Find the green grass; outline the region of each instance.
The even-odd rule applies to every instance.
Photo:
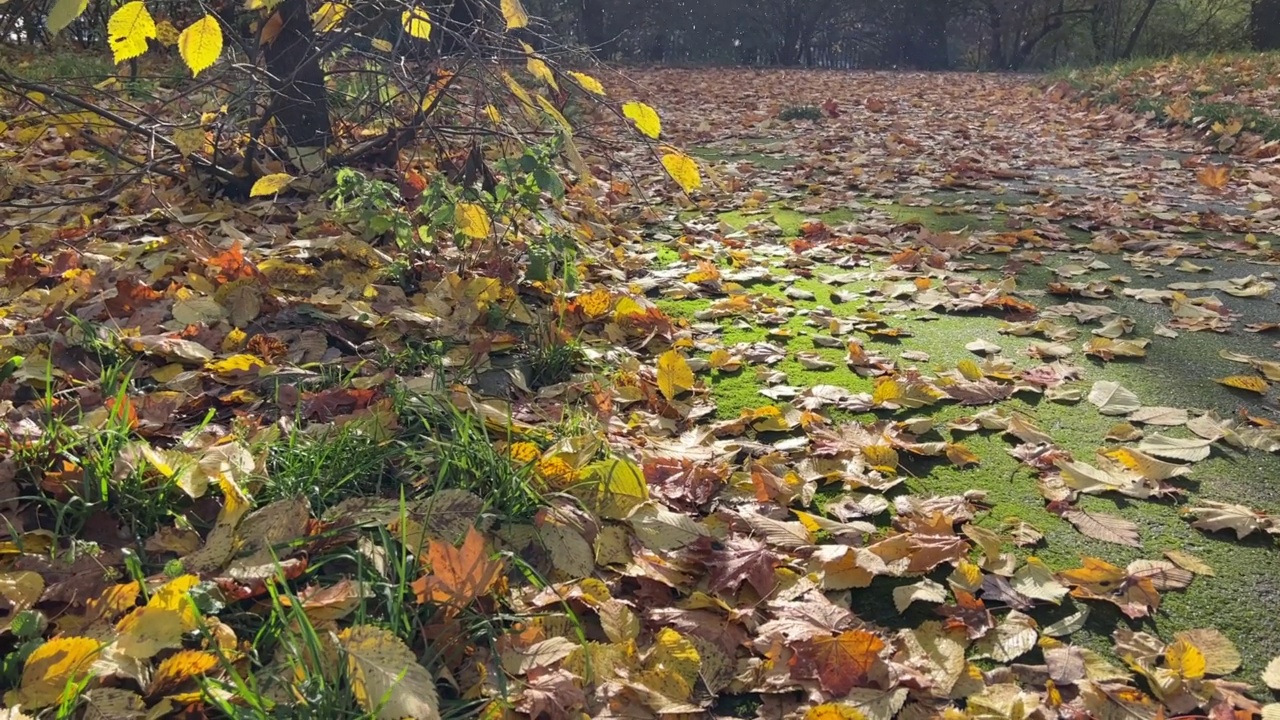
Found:
[[[1280,649],[1267,609],[1280,595],[1280,561],[1270,540],[1238,542],[1233,536],[1205,533],[1191,528],[1174,502],[1086,496],[1079,504],[1087,510],[1121,515],[1138,525],[1144,547],[1128,548],[1087,538],[1046,508],[1034,474],[1009,455],[1010,441],[991,433],[951,433],[941,429],[942,437],[964,443],[983,460],[979,467],[963,469],[929,459],[907,459],[903,466],[908,480],[889,494],[954,495],[980,489],[992,507],[978,520],[981,526],[997,529],[1007,517],[1018,517],[1046,534],[1046,544],[1017,552],[1037,555],[1056,570],[1078,567],[1083,556],[1099,557],[1122,566],[1137,558],[1158,558],[1164,550],[1181,549],[1204,558],[1218,573],[1216,578],[1197,578],[1187,590],[1164,592],[1161,611],[1143,622],[1128,621],[1110,606],[1093,603],[1090,623],[1072,639],[1100,652],[1111,652],[1111,631],[1118,625],[1145,629],[1167,639],[1179,630],[1215,626],[1237,639],[1245,662],[1238,677],[1253,677]],[[1146,361],[1101,363],[1078,354],[1088,326],[1070,361],[1084,368],[1084,388],[1101,379],[1116,380],[1136,392],[1145,404],[1214,409],[1225,416],[1234,413],[1241,401],[1210,381],[1212,376],[1238,371],[1239,366],[1216,357],[1226,338],[1208,333],[1187,333],[1174,340],[1156,337]],[[961,359],[974,357],[963,345],[979,338],[998,344],[1022,368],[1032,364],[1020,351],[1036,339],[1000,335],[1001,317],[981,314],[943,314],[929,322],[892,319],[914,334],[897,342],[883,342],[854,333],[872,351],[894,358],[909,350],[928,352],[930,360],[919,365],[926,373],[951,368]],[[1280,458],[1254,453],[1244,457],[1219,448],[1210,459],[1197,463],[1189,481],[1181,483],[1191,500],[1249,497],[1251,504],[1280,509],[1280,492],[1270,490],[1272,477],[1280,473]],[[1101,415],[1086,401],[1071,406],[1021,394],[1001,405],[1026,414],[1079,459],[1090,460],[1116,419]],[[793,352],[815,350],[801,315],[783,325],[797,334],[788,341],[768,338],[768,328],[738,329],[732,320],[721,322],[723,346],[768,339],[787,348],[788,358],[773,367],[787,373],[787,383],[800,387],[829,383],[865,393],[872,383],[844,367],[842,349],[815,348],[838,365],[833,371],[805,371],[792,357]],[[751,365],[736,373],[712,372],[707,380],[721,420],[737,417],[743,410],[777,403],[763,395]],[[909,627],[928,617],[913,610],[900,617],[889,598],[892,587],[917,580],[877,578],[869,589],[853,591],[853,607],[863,619],[896,627]],[[824,305],[839,315],[848,315],[865,303],[832,304],[829,286],[817,277],[842,272],[841,268],[817,267],[814,278],[790,282],[786,285],[815,293],[812,301],[787,301],[799,310]],[[1138,336],[1151,336],[1150,327],[1168,312],[1133,300],[1111,299],[1104,302],[1139,319]],[[921,410],[875,414],[895,420],[921,413],[930,415],[940,429],[947,420],[982,409],[943,404]],[[658,300],[659,307],[674,317],[691,319],[711,305],[712,299]],[[805,218],[798,212],[779,207],[768,216],[783,236],[797,232]],[[1039,289],[1053,276],[1050,268],[1033,267],[1019,276],[1019,287]],[[933,222],[959,222],[958,216],[904,207],[894,217],[914,216]],[[1232,346],[1266,355],[1267,338],[1232,338]],[[783,299],[783,285],[766,282],[752,285],[749,291]],[[745,227],[761,217],[729,212],[720,217],[730,226]],[[1036,615],[1046,623],[1066,615],[1073,603],[1062,609]],[[879,283],[871,281],[848,285],[844,289],[863,293]],[[848,221],[851,212],[821,219],[834,223]],[[820,497],[827,500],[839,495],[839,488],[826,488]],[[855,419],[843,413],[831,413],[836,423]],[[1241,592],[1258,603],[1232,601]],[[1049,305],[1062,301],[1049,295],[1039,301]]]

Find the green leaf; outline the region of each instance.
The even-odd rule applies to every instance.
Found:
[[[48,15],[47,24],[50,34],[55,34],[68,26],[86,10],[89,0],[56,0]]]

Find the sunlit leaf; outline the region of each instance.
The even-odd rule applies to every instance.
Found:
[[[623,115],[632,120],[639,131],[650,138],[657,139],[661,133],[661,123],[657,112],[651,107],[644,103],[637,101],[630,101],[622,105]]]
[[[117,64],[144,54],[148,48],[147,40],[156,38],[156,25],[144,3],[139,0],[134,0],[119,7],[110,17],[107,24],[107,38]]]
[[[178,39],[178,47],[182,58],[194,76],[198,76],[200,72],[212,66],[221,54],[223,39],[221,27],[216,17],[207,13],[203,18],[190,25],[181,32]]]

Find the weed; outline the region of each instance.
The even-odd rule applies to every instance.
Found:
[[[811,121],[819,121],[823,118],[823,113],[821,109],[815,106],[807,105],[790,106],[783,109],[778,115],[778,119],[784,121],[804,120]]]
[[[295,427],[278,443],[269,447],[267,455],[267,479],[260,492],[260,499],[266,502],[305,495],[317,511],[327,508],[347,497],[380,494],[392,483],[395,476],[395,460],[400,450],[391,442],[373,438],[349,425],[317,435],[308,434]]]
[[[487,431],[485,422],[469,413],[464,413],[446,399],[436,396],[403,397],[401,405],[401,422],[407,431],[402,438],[405,455],[427,471],[427,486],[433,491],[455,488],[472,491],[509,518],[530,519],[541,504],[541,495],[532,484],[529,467],[517,467],[508,455],[498,447]]]

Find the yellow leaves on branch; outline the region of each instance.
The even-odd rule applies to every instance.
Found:
[[[702,186],[702,179],[696,162],[689,156],[679,152],[669,152],[662,156],[661,161],[667,172],[686,193],[692,192]]]
[[[426,10],[417,7],[402,12],[402,25],[406,33],[416,38],[423,39],[428,39],[433,28]]]
[[[659,356],[657,363],[657,384],[660,391],[668,400],[672,400],[680,394],[691,389],[694,384],[694,374],[687,360],[677,351],[673,349],[666,352]]]
[[[55,34],[69,25],[87,9],[88,0],[56,0],[50,11],[46,22],[50,33]]]
[[[529,73],[554,89],[560,90],[555,80],[554,74],[549,65],[544,61],[536,56],[533,47],[526,43],[521,42],[524,51],[527,55],[526,68]]]
[[[206,15],[182,31],[178,39],[178,46],[181,57],[195,76],[215,63],[221,53],[223,42],[223,35],[217,19],[211,13]]]
[[[639,131],[650,138],[657,139],[661,133],[661,123],[657,112],[651,107],[644,103],[637,101],[630,101],[623,104],[622,109],[624,116],[631,120]]]
[[[111,15],[107,24],[108,41],[117,64],[144,54],[148,48],[147,40],[157,38],[157,26],[142,1],[134,0],[123,5]]]
[[[596,95],[603,96],[606,94],[602,84],[597,79],[590,75],[580,72],[570,70],[568,74],[576,80],[582,88]]]
[[[483,207],[477,204],[465,202],[460,202],[455,206],[454,221],[458,232],[470,238],[481,239],[488,237],[492,228],[491,221],[487,212]]]
[[[508,30],[527,27],[529,22],[529,17],[524,9],[520,0],[501,0],[501,8],[506,24]]]
[[[257,197],[276,194],[286,188],[295,178],[287,173],[274,173],[262,177],[256,180],[250,191],[250,197]]]
[[[343,3],[330,1],[322,4],[311,16],[312,22],[316,32],[324,33],[332,31],[342,22],[349,8]]]

